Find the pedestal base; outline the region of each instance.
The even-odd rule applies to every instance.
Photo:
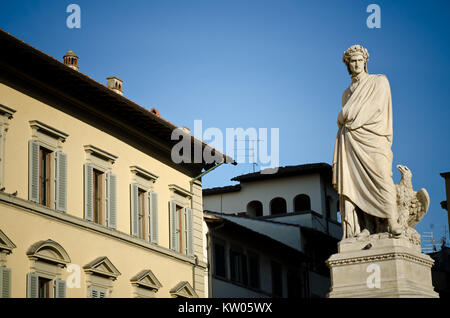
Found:
[[[378,297],[395,298],[405,297],[438,298],[439,296],[433,289],[431,275],[431,268],[434,262],[429,256],[421,253],[420,247],[407,238],[393,238],[386,234],[378,234],[362,239],[348,239],[341,241],[338,245],[338,253],[333,255],[326,261],[331,273],[331,289],[327,297],[332,298],[374,298]]]

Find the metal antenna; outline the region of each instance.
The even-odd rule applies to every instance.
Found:
[[[256,173],[256,167],[258,166],[257,159],[255,160],[256,155],[255,154],[256,149],[257,151],[256,142],[262,141],[264,140],[258,139],[248,139],[249,146],[250,147],[240,148],[236,148],[236,150],[245,150],[245,158],[249,158],[253,161],[248,163],[252,165],[253,174],[255,171]],[[238,140],[236,137],[235,141],[244,141],[246,143],[247,139],[240,139]]]
[[[422,243],[423,247],[422,248],[422,252],[426,254],[427,253],[431,253],[437,251],[436,246],[439,242],[434,240],[434,233],[432,232],[423,232],[422,239]]]

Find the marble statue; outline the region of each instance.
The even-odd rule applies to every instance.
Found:
[[[337,119],[338,131],[335,144],[332,167],[333,171],[333,185],[339,195],[341,218],[343,229],[343,239],[359,237],[365,237],[378,233],[388,233],[392,236],[397,237],[403,234],[410,227],[405,219],[409,219],[409,209],[411,209],[411,216],[419,211],[422,218],[428,208],[429,197],[424,189],[412,199],[404,195],[398,198],[399,185],[395,185],[392,178],[392,170],[393,154],[391,150],[393,135],[393,127],[392,106],[390,86],[386,75],[368,74],[367,69],[367,63],[369,56],[368,50],[359,45],[353,45],[345,51],[343,61],[347,67],[352,83],[344,92],[342,98],[342,108]],[[406,171],[402,165],[400,170],[405,178]],[[412,207],[412,201],[421,208]],[[401,200],[409,200],[407,204]]]
[[[374,297],[400,298],[425,297],[435,298],[440,296],[433,290],[431,270],[434,262],[430,256],[421,253],[420,234],[413,228],[424,216],[429,208],[430,198],[425,188],[415,192],[412,183],[412,174],[409,168],[403,165],[396,165],[401,174],[401,180],[395,185],[392,176],[393,154],[391,150],[393,135],[393,124],[391,94],[388,79],[383,75],[367,74],[368,51],[360,45],[353,45],[345,51],[343,60],[353,81],[343,94],[342,107],[337,120],[338,129],[335,145],[332,166],[332,183],[339,195],[343,239],[338,244],[338,252],[330,256],[326,263],[330,270],[331,286],[327,297],[333,298]]]

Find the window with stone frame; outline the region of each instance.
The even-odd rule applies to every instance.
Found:
[[[193,211],[190,205],[192,198],[192,193],[176,185],[169,185],[169,189],[171,190],[171,199],[169,202],[169,220],[170,226],[169,230],[170,240],[170,248],[175,251],[190,256],[194,256],[193,217]]]
[[[87,298],[109,298],[113,292],[113,286],[114,282],[121,273],[118,270],[113,264],[106,256],[102,256],[95,259],[89,263],[83,266],[84,271],[86,275]]]
[[[17,247],[4,232],[0,228],[0,298],[11,298],[12,278],[12,269],[7,267],[7,257],[13,252],[11,251]]]
[[[52,240],[46,240],[37,242],[31,246],[26,253],[30,261],[30,270],[27,276],[26,286],[27,294],[27,298],[66,298],[66,284],[65,280],[61,279],[62,273],[62,269],[66,267],[71,261],[67,253],[61,245]]]
[[[29,200],[54,209],[65,212],[67,208],[67,155],[62,151],[63,145],[68,135],[57,129],[36,120],[29,122],[32,130],[32,137],[29,143]]]
[[[16,111],[13,109],[4,105],[0,104],[0,188],[5,188],[5,147],[7,138],[6,138],[9,127],[9,121],[14,118],[13,116]]]
[[[130,184],[131,230],[131,235],[135,236],[141,239],[157,244],[158,242],[158,198],[157,194],[154,190],[153,186],[158,177],[144,169],[137,166],[131,166],[130,169],[132,173],[132,183]]]
[[[130,280],[133,287],[133,296],[137,298],[151,298],[155,296],[155,295],[162,286],[160,282],[150,269],[146,269],[148,270],[143,270],[136,275],[131,278]]]
[[[117,226],[117,201],[116,203],[117,191],[116,187],[117,180],[116,175],[112,173],[112,167],[117,157],[97,147],[90,145],[84,146],[86,154],[86,162],[84,165],[84,216],[86,220],[115,229]]]

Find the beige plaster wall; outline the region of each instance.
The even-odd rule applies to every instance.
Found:
[[[86,161],[87,155],[84,149],[84,145],[93,145],[118,157],[112,167],[112,171],[117,177],[117,231],[130,234],[130,194],[129,186],[133,177],[129,166],[138,166],[158,176],[153,188],[158,194],[158,218],[159,246],[169,249],[169,217],[168,204],[170,197],[169,183],[190,190],[190,177],[123,141],[87,123],[6,85],[0,83],[0,103],[16,111],[9,123],[5,148],[5,193],[12,193],[18,191],[18,198],[28,200],[28,143],[33,132],[28,121],[37,120],[69,135],[63,145],[62,151],[68,155],[67,214],[84,219],[84,204],[83,165]],[[168,290],[184,279],[192,284],[193,274],[192,265],[172,257],[158,255],[107,237],[50,220],[37,215],[30,215],[0,206],[0,227],[18,246],[8,258],[8,265],[13,271],[13,297],[25,297],[25,276],[30,265],[24,251],[33,243],[50,238],[61,244],[68,252],[74,263],[84,265],[99,256],[107,256],[122,274],[114,285],[113,297],[131,297],[132,291],[129,279],[143,269],[151,268],[164,286],[157,295],[169,296]],[[204,259],[202,247],[204,238],[202,231],[202,210],[201,183],[194,188],[194,240],[195,252],[200,260]],[[205,288],[204,271],[197,270],[195,274],[199,289],[197,293],[201,296]],[[85,287],[80,290],[67,290],[68,297],[84,297],[86,293]]]
[[[30,272],[31,261],[27,257],[26,252],[31,245],[39,241],[50,239],[60,244],[69,255],[72,264],[76,264],[82,267],[97,258],[106,255],[121,274],[113,284],[113,289],[111,297],[133,297],[133,289],[129,280],[143,269],[151,269],[163,286],[156,294],[156,297],[170,297],[169,290],[182,280],[187,280],[192,286],[192,264],[148,250],[138,246],[89,230],[69,224],[22,209],[0,203],[0,211],[1,227],[3,231],[14,243],[17,247],[7,257],[6,266],[12,269],[12,297],[26,297],[26,274]],[[87,296],[86,275],[82,268],[81,273],[81,288],[66,288],[66,297],[78,297],[83,298]],[[61,272],[61,279],[67,279],[70,274],[64,267]]]

